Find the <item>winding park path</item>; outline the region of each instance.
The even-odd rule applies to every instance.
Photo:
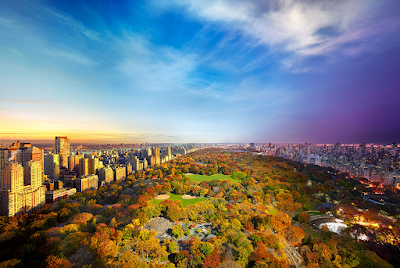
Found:
[[[305,267],[304,260],[301,256],[297,249],[290,245],[285,239],[284,243],[285,247],[285,252],[290,264],[292,267],[301,268]]]

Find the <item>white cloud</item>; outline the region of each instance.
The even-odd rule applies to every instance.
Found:
[[[124,56],[117,69],[124,74],[129,77],[136,87],[140,89],[155,91],[161,91],[183,89],[187,86],[189,73],[195,69],[196,65],[196,55],[185,53],[170,47],[161,46],[157,46],[150,43],[142,36],[135,35],[117,43],[118,51]]]
[[[284,51],[292,53],[298,56],[323,55],[336,50],[346,44],[364,40],[369,37],[378,34],[377,27],[372,26],[377,23],[372,19],[379,8],[379,4],[371,0],[340,0],[334,1],[274,0],[270,1],[252,0],[248,1],[230,0],[220,0],[216,1],[206,0],[199,0],[183,1],[177,0],[173,2],[177,5],[186,7],[190,12],[203,20],[220,23],[228,29],[241,31],[244,35],[255,39],[257,43],[266,45],[275,51]]]

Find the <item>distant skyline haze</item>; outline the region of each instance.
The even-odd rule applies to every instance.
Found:
[[[52,141],[55,136],[67,136],[72,143],[155,143],[225,142],[288,143],[360,143],[364,141],[374,143],[400,142],[400,0],[341,0],[335,1],[299,0],[247,1],[231,0],[209,1],[182,0],[116,1],[95,1],[3,0],[0,5],[0,143],[17,140]]]

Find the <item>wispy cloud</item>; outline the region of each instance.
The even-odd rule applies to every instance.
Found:
[[[145,37],[141,37],[135,36],[135,39],[127,38],[118,42],[118,49],[123,55],[122,59],[116,68],[128,77],[135,84],[136,88],[159,92],[174,89],[181,89],[185,87],[189,81],[188,77],[190,72],[196,68],[196,55],[192,54],[187,54],[170,47],[162,46],[157,46],[148,42]]]
[[[229,59],[227,55],[220,55],[221,51],[228,49],[228,45],[221,42],[215,50],[205,53],[192,47],[181,50],[166,46],[159,46],[151,43],[145,36],[135,35],[123,38],[116,43],[115,48],[124,55],[117,66],[117,70],[126,76],[131,82],[133,89],[160,93],[165,92],[170,92],[174,94],[184,93],[191,97],[199,97],[227,102],[236,102],[247,101],[253,103],[260,103],[272,98],[278,98],[277,90],[270,86],[266,87],[260,79],[253,77],[241,76],[243,72],[254,70],[255,66],[260,66],[265,59],[256,58],[253,60],[247,58],[248,62],[246,63],[246,55],[245,49]],[[239,76],[237,84],[224,81],[219,82],[206,77],[202,77],[200,69],[205,66],[208,68],[216,69]]]
[[[73,30],[82,34],[89,38],[94,40],[99,41],[101,40],[98,33],[95,31],[84,26],[80,21],[76,20],[72,17],[69,15],[65,15],[55,11],[48,8],[43,7],[43,10],[47,12],[49,14],[56,18],[63,23]]]
[[[21,57],[22,57],[21,53],[17,50],[13,48],[9,47],[6,47],[10,52]]]
[[[379,9],[379,5],[370,0],[338,1],[321,1],[281,0],[266,1],[252,0],[248,1],[230,0],[213,1],[209,0],[199,1],[185,1],[175,0],[174,4],[184,6],[193,14],[203,20],[214,23],[218,23],[227,29],[239,31],[244,35],[254,39],[257,43],[266,45],[274,51],[285,51],[300,56],[323,55],[339,49],[346,45],[364,40],[369,37],[379,34],[378,29],[382,30],[382,26],[372,27],[377,22],[370,19],[374,14],[374,9]],[[391,22],[385,26],[397,28],[398,24]]]
[[[43,47],[43,52],[50,56],[50,57],[61,58],[80,64],[84,65],[91,66],[97,65],[97,63],[93,61],[79,52],[77,51],[71,51],[71,52],[63,50],[57,49],[48,49]]]

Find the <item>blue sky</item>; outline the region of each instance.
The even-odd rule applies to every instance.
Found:
[[[394,0],[304,1],[285,0],[267,1],[61,1],[6,1],[0,3],[0,134],[2,140],[51,140],[56,135],[66,135],[76,142],[270,142],[385,142],[400,141],[399,115],[400,49],[400,2]]]

